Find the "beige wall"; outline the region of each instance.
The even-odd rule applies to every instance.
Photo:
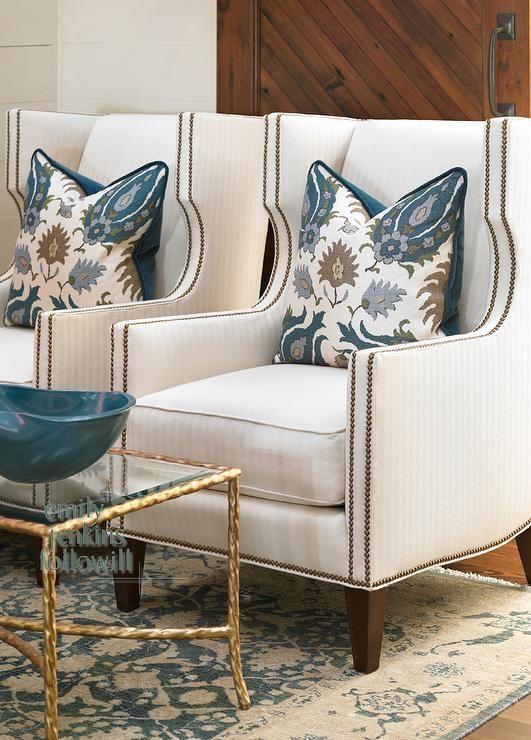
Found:
[[[5,111],[11,107],[96,113],[117,112],[177,112],[183,110],[216,110],[216,0],[0,0],[0,134],[4,142]],[[13,254],[19,223],[15,208],[4,187],[0,184],[0,272],[7,267]],[[3,145],[0,150],[0,175],[5,183],[5,153]]]
[[[59,106],[61,110],[84,112],[174,112],[184,110],[215,110],[216,42],[216,0],[96,0],[59,0]]]
[[[57,107],[57,0],[0,0],[0,135],[3,142],[5,135],[5,111],[12,107],[24,107],[36,109],[53,109]],[[20,225],[16,209],[2,184],[0,188],[0,271],[7,267],[11,259]],[[5,183],[5,146],[0,147],[0,182]]]

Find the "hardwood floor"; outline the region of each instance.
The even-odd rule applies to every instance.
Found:
[[[516,583],[525,584],[526,580],[515,539],[506,545],[482,555],[455,563],[449,564],[449,568],[466,572],[472,572],[487,576],[498,578]]]
[[[448,567],[466,572],[471,572],[502,579],[516,583],[525,584],[526,579],[517,548],[516,542],[512,541],[507,545],[480,556],[452,564]],[[472,740],[531,740],[531,695],[512,706],[476,730],[467,736]]]

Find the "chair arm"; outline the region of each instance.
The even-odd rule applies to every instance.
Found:
[[[79,309],[45,312],[39,314],[36,327],[34,352],[35,360],[34,382],[38,387],[63,388],[109,389],[111,381],[110,344],[112,325],[117,322],[139,319],[152,319],[186,313],[190,306],[190,296],[124,304],[119,304]]]
[[[126,390],[138,397],[176,385],[232,371],[271,363],[279,341],[281,315],[277,308],[266,310],[253,310],[182,316],[152,321],[138,321],[115,324],[113,330],[113,365],[114,388]]]
[[[360,351],[352,358],[349,410],[346,508],[349,527],[349,558],[352,577],[368,586],[377,586],[438,562],[456,560],[502,543],[527,525],[531,512],[531,471],[529,410],[531,402],[531,389],[528,375],[529,353],[502,331],[481,334],[475,333],[399,347]]]

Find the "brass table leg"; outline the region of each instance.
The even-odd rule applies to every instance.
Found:
[[[239,609],[239,477],[229,481],[228,488],[228,625],[230,630],[229,635],[229,650],[231,669],[235,688],[240,708],[245,709],[250,708],[250,700],[242,670],[240,644]]]
[[[57,740],[58,736],[57,730],[58,710],[58,695],[56,665],[56,610],[55,573],[54,565],[55,559],[55,543],[50,540],[50,536],[43,536],[42,541],[43,559],[44,559],[42,571],[43,579],[43,641],[44,663],[44,688],[45,706],[44,723],[46,740]]]

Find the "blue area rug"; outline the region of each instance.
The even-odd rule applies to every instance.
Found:
[[[95,740],[102,738],[251,738],[271,740],[338,740],[345,738],[460,738],[530,691],[531,593],[528,589],[483,582],[434,570],[413,577],[390,588],[381,670],[367,677],[352,670],[342,587],[242,565],[242,641],[244,669],[253,705],[247,712],[237,709],[229,668],[226,644],[222,641],[139,642],[59,636],[60,738]],[[112,580],[100,575],[63,576],[58,589],[58,617],[145,627],[168,627],[224,624],[226,617],[225,561],[157,546],[148,546],[143,604],[137,612],[124,616],[115,610]],[[36,670],[14,650],[0,642],[0,739],[31,740],[42,735],[42,682]],[[0,594],[5,612],[32,617],[39,615],[41,592],[34,584],[29,540],[0,533]],[[39,635],[26,635],[38,647]]]

